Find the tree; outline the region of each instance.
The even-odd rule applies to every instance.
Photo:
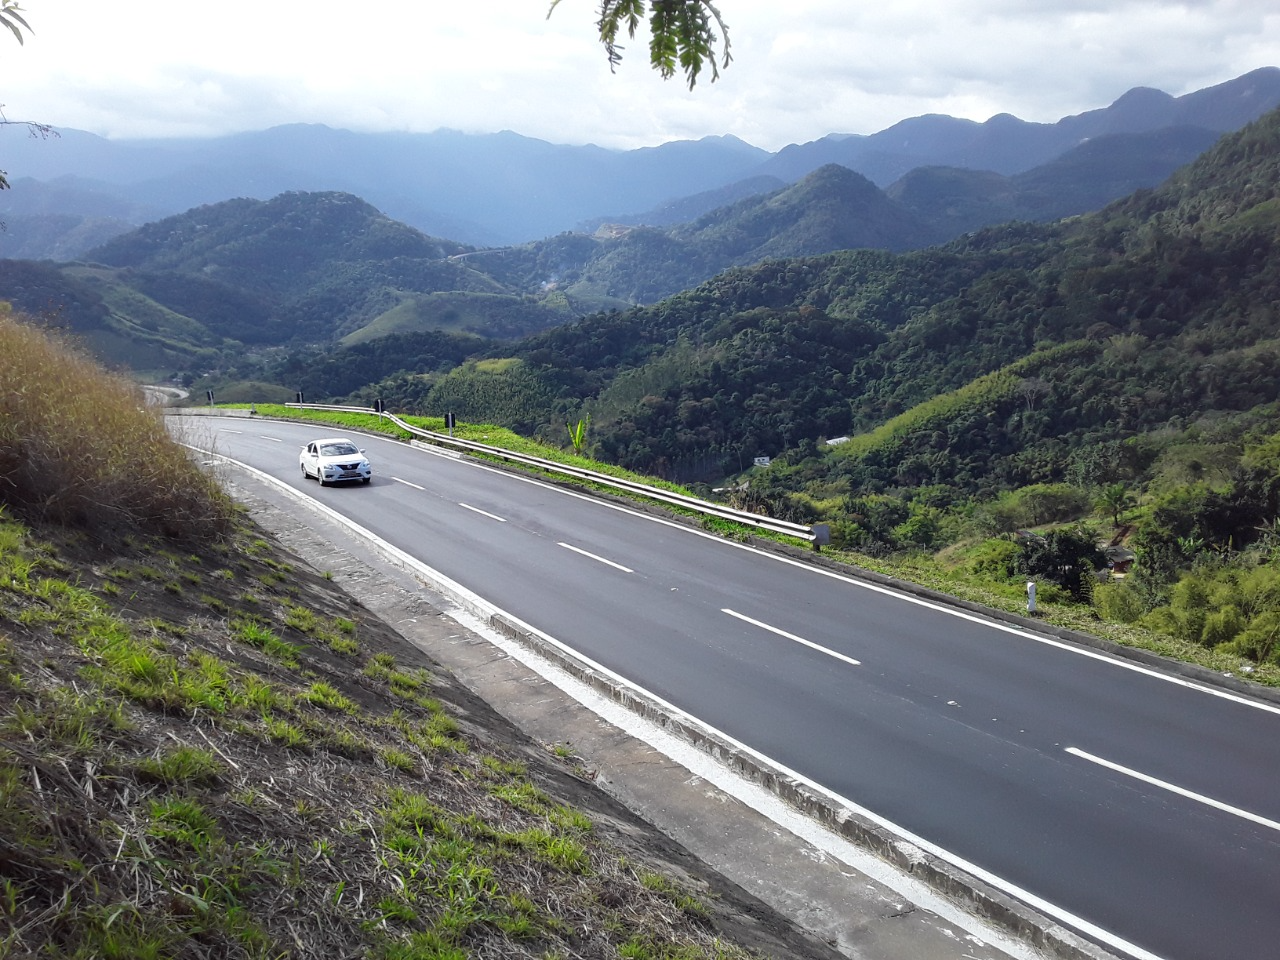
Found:
[[[1029,412],[1034,410],[1036,402],[1043,396],[1051,391],[1051,387],[1049,383],[1038,377],[1021,379],[1016,389],[1025,401]]]
[[[1095,571],[1103,567],[1107,561],[1087,530],[1081,527],[1055,529],[1043,537],[1030,538],[1022,542],[1018,568],[1025,575],[1046,577],[1067,590],[1076,601],[1085,599]]]
[[[713,83],[719,76],[719,68],[728,66],[731,60],[727,28],[716,5],[709,0],[600,0],[597,28],[612,70],[621,62],[623,48],[619,41],[624,30],[627,38],[634,39],[641,22],[647,17],[650,33],[650,64],[667,80],[680,68],[692,89],[705,65],[711,68]],[[717,63],[716,44],[723,40],[723,50]],[[560,0],[552,0],[548,16],[559,6]]]
[[[1133,498],[1124,483],[1120,482],[1104,486],[1095,501],[1096,506],[1111,515],[1114,527],[1119,528],[1123,514],[1133,502]]]

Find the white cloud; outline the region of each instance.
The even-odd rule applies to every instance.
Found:
[[[110,6],[97,0],[28,0],[24,7],[36,33],[21,47],[0,38],[0,96],[10,119],[34,119],[112,136],[206,135],[300,121],[363,129],[495,131],[504,128],[558,142],[630,147],[714,134],[732,134],[769,149],[834,133],[872,133],[904,118],[934,111],[981,120],[1001,111],[1042,122],[1107,105],[1131,86],[1148,85],[1179,95],[1280,61],[1280,19],[1271,0],[1037,0],[973,0],[965,4],[928,0],[871,3],[852,0],[719,0],[732,36],[734,61],[717,84],[702,83],[691,94],[678,79],[663,83],[647,69],[643,36],[631,43],[617,75],[612,77],[594,35],[595,5],[587,0],[564,0],[549,20],[545,0],[489,0],[470,4],[316,0],[260,0],[241,14],[228,7],[145,0]]]

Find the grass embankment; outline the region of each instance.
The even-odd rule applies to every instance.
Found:
[[[826,956],[782,921],[761,936],[758,918],[746,924],[708,882],[645,845],[645,828],[572,769],[572,762],[525,740],[394,632],[238,517],[223,494],[176,446],[125,385],[7,316],[0,327],[4,470],[0,475],[0,956],[91,958],[210,957],[357,957],[452,960],[468,957],[740,958],[755,955],[725,939],[724,929],[761,944],[778,934],[774,955]],[[67,400],[54,410],[24,400],[37,386]]]

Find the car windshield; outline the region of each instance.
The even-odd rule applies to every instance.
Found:
[[[320,445],[320,454],[323,456],[349,456],[358,454],[358,449],[353,443],[330,443]]]

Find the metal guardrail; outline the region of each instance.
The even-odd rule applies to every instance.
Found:
[[[353,413],[372,414],[394,423],[399,428],[428,442],[480,453],[554,473],[570,476],[633,493],[708,515],[808,541],[817,548],[830,542],[828,525],[806,525],[762,516],[649,485],[479,443],[416,427],[389,413],[368,408],[304,403],[286,403],[287,408]]]

